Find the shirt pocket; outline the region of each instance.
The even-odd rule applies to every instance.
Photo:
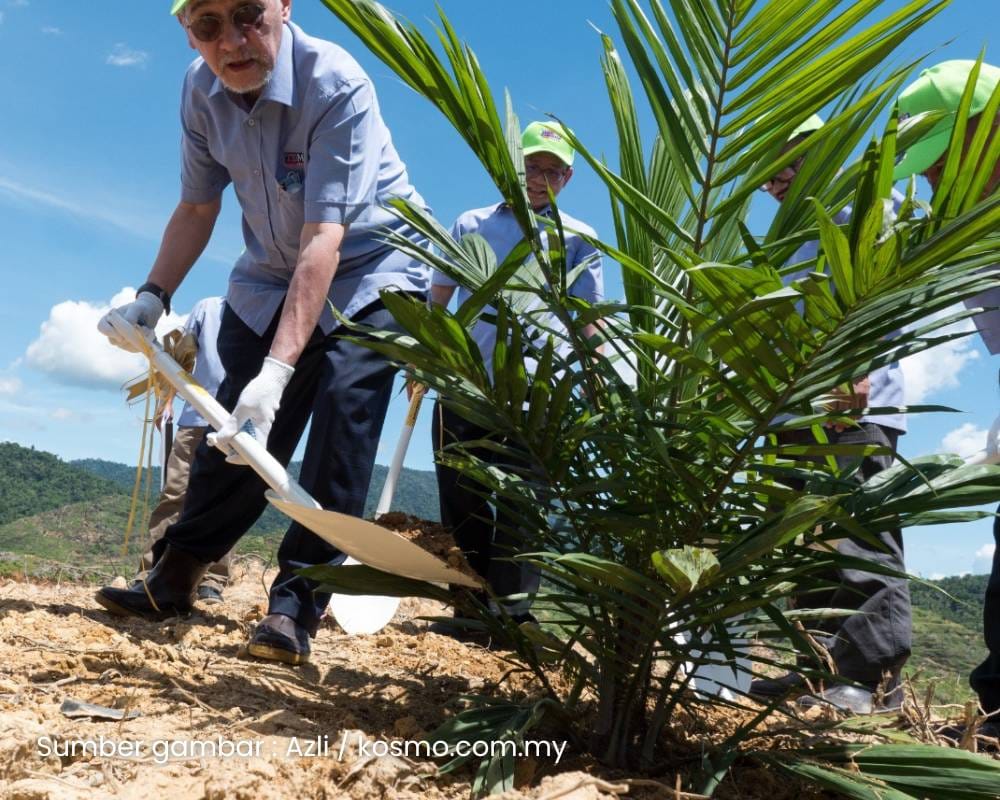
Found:
[[[276,182],[277,210],[273,231],[278,244],[296,254],[299,246],[304,219],[304,185],[299,173],[288,172],[279,176]]]

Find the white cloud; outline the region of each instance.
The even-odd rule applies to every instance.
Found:
[[[4,177],[0,175],[0,195],[6,195],[25,204],[41,205],[67,213],[75,218],[94,223],[101,223],[109,225],[134,235],[139,235],[151,239],[155,238],[156,232],[147,218],[122,213],[95,203],[75,203],[54,193],[46,192]]]
[[[941,446],[942,451],[948,453],[954,453],[966,459],[973,455],[985,450],[988,431],[978,427],[972,423],[966,423],[951,431],[942,439]]]
[[[49,417],[54,420],[68,422],[89,422],[94,419],[94,415],[89,413],[74,410],[63,407],[59,407],[49,412]]]
[[[63,31],[59,28],[54,26],[45,26],[41,28],[41,33],[48,35],[58,36],[62,35]]]
[[[3,378],[5,377],[0,377],[0,395],[6,395],[10,396],[15,395],[20,392],[22,388],[22,384],[21,380],[15,377]]]
[[[974,337],[966,337],[945,343],[902,360],[901,365],[905,380],[907,405],[917,405],[933,398],[934,394],[941,390],[957,388],[960,384],[959,377],[962,370],[971,362],[979,358],[979,353],[974,350]],[[975,328],[971,320],[965,320],[934,332],[934,337],[961,331],[971,331]],[[960,310],[960,306],[937,313],[932,319],[940,319]]]
[[[975,554],[973,565],[973,574],[985,574],[990,572],[991,570],[996,547],[994,543],[988,543],[979,548]]]
[[[27,7],[29,4],[29,0],[9,0],[9,5],[13,7]]]
[[[148,53],[144,51],[132,49],[123,43],[117,43],[110,54],[106,57],[106,64],[118,67],[144,67],[148,61],[149,57]]]
[[[4,21],[4,13],[1,9],[0,11],[0,23],[1,25]]]
[[[97,329],[97,323],[110,308],[123,305],[135,298],[134,289],[125,287],[107,303],[98,305],[85,301],[65,301],[52,308],[46,321],[42,323],[39,337],[29,345],[25,355],[27,365],[49,375],[58,382],[69,385],[116,390],[124,383],[144,372],[147,367],[146,359],[140,355],[123,351],[113,346]],[[174,313],[162,319],[157,327],[158,336],[183,323],[184,316]]]

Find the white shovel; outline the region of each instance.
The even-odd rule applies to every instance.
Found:
[[[349,634],[374,634],[386,626],[396,614],[401,599],[387,596],[358,596],[335,594],[330,597],[328,608],[343,630]],[[389,511],[424,393],[423,389],[414,389],[404,423],[375,513],[376,521]],[[347,565],[360,563],[349,556],[343,563]]]
[[[966,463],[971,465],[986,464],[996,464],[1000,463],[1000,433],[1000,416],[998,416],[993,423],[987,435],[986,449],[980,452],[966,460]]]
[[[246,432],[240,432],[233,438],[232,447],[271,488],[265,495],[274,506],[328,542],[359,562],[383,571],[418,580],[478,588],[477,582],[398,534],[362,519],[324,509],[289,475],[281,464],[258,442]],[[144,353],[169,383],[218,431],[230,414],[154,340],[147,339],[136,326],[129,323],[119,313],[111,312],[109,321],[118,333],[140,352]]]

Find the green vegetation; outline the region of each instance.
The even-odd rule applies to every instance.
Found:
[[[983,599],[988,581],[988,575],[964,575],[932,581],[927,585],[915,582],[911,584],[911,597],[915,606],[931,612],[944,619],[978,631],[982,630]]]
[[[123,552],[124,533],[128,519],[135,467],[94,458],[65,463],[55,455],[9,443],[0,443],[0,574],[18,573],[45,577],[57,575],[102,581],[115,574],[130,574],[147,542],[142,524],[135,526],[127,552]],[[436,479],[433,472],[404,469],[398,482],[392,508],[425,519],[438,520]],[[252,553],[271,560],[289,519],[269,506],[237,547],[237,553]],[[376,465],[366,505],[366,516],[372,516],[388,471],[384,465]],[[289,471],[298,478],[300,464],[293,461]],[[154,485],[158,485],[158,472],[154,477]]]
[[[842,537],[983,516],[963,509],[1000,499],[1000,467],[968,467],[955,457],[933,456],[898,465],[859,486],[833,456],[856,463],[873,448],[828,444],[823,425],[853,421],[819,401],[874,368],[939,344],[947,320],[932,315],[996,283],[981,267],[1000,262],[1000,197],[979,197],[1000,149],[977,138],[963,171],[958,168],[971,90],[960,112],[940,191],[927,205],[910,194],[895,217],[886,216],[896,156],[935,120],[880,121],[907,79],[909,66],[893,66],[897,51],[948,3],[922,0],[907,3],[797,0],[610,0],[618,33],[595,36],[618,138],[617,152],[595,153],[572,134],[578,153],[606,184],[614,222],[613,240],[594,244],[623,267],[625,301],[589,306],[567,292],[566,238],[557,213],[549,225],[534,214],[524,189],[523,155],[512,100],[503,114],[476,57],[444,15],[431,39],[372,0],[323,0],[372,52],[447,119],[481,163],[520,225],[525,240],[501,263],[480,236],[456,241],[420,208],[399,200],[392,206],[435,245],[427,250],[400,236],[392,243],[468,288],[472,296],[453,313],[386,292],[384,299],[405,333],[379,333],[370,346],[402,363],[458,414],[497,434],[489,465],[462,446],[448,449],[447,461],[493,490],[525,539],[523,558],[546,578],[534,604],[570,635],[555,640],[463,596],[480,624],[514,644],[514,665],[535,675],[544,692],[520,702],[480,696],[433,737],[518,740],[540,724],[615,768],[671,775],[680,763],[696,764],[683,788],[712,796],[736,760],[751,759],[794,772],[851,798],[994,798],[1000,770],[993,762],[935,747],[859,744],[813,723],[777,742],[761,726],[769,711],[747,701],[736,686],[733,700],[693,693],[683,663],[727,663],[746,646],[732,621],[769,637],[786,657],[813,650],[796,626],[816,616],[782,605],[795,592],[816,587],[822,570],[861,566],[828,545]],[[749,201],[761,184],[801,156],[801,168],[767,231],[747,229]],[[362,567],[310,570],[337,592],[364,593],[374,580],[385,593],[394,578]],[[474,786],[477,793],[512,788],[514,764],[509,756],[481,761]],[[498,330],[491,378],[469,331],[489,304]],[[785,287],[780,272],[807,240],[819,244],[802,277]],[[826,126],[784,151],[795,127],[822,111]],[[726,734],[688,723],[740,708]],[[776,436],[784,430],[815,431],[819,445],[789,445]],[[398,592],[449,598],[439,587],[399,580]],[[603,353],[583,330],[598,318],[607,322]],[[849,204],[850,223],[833,220]]]
[[[398,481],[392,508],[423,519],[434,521],[439,521],[436,477],[432,471],[418,470],[404,468]],[[72,461],[70,465],[103,478],[130,492],[135,478],[135,468],[122,464],[94,458]],[[388,472],[387,466],[375,464],[364,513],[367,518],[372,518]],[[251,532],[260,535],[270,535],[284,530],[287,525],[286,518],[269,506]],[[300,474],[301,462],[293,461],[289,466],[288,472],[297,480]],[[154,468],[154,485],[158,485],[159,477],[158,469]]]
[[[913,653],[903,672],[911,679],[920,696],[925,697],[930,684],[934,685],[933,704],[962,704],[976,698],[968,683],[969,672],[986,656],[981,623],[975,628],[968,627],[952,620],[944,618],[931,610],[915,605],[913,611],[914,635]],[[980,595],[980,614],[982,600]]]
[[[932,581],[927,585],[915,582],[910,585],[914,609],[914,648],[905,671],[913,680],[917,689],[923,694],[934,683],[934,704],[962,703],[976,699],[968,684],[968,674],[986,655],[983,639],[983,599],[988,579],[988,575],[967,575]]]
[[[117,492],[118,486],[106,479],[93,475],[67,464],[52,454],[6,442],[0,442],[0,525],[14,519]]]

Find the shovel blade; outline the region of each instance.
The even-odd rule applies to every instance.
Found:
[[[268,490],[266,497],[276,508],[346,554],[362,563],[380,570],[412,579],[438,583],[448,583],[474,588],[481,588],[477,580],[450,567],[443,561],[396,533],[371,522],[351,516],[287,501]]]

